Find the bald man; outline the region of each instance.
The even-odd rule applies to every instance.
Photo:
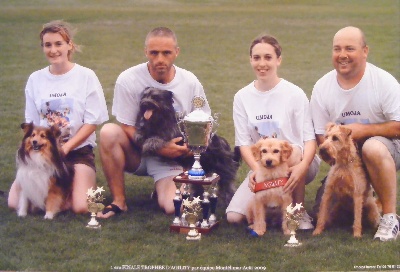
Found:
[[[396,173],[400,168],[400,86],[397,80],[389,73],[367,62],[369,50],[364,33],[358,28],[349,26],[339,30],[333,38],[332,62],[335,69],[329,72],[316,82],[314,87],[310,103],[316,136],[318,144],[322,144],[326,123],[331,122],[344,125],[352,130],[352,136],[359,148],[373,187],[382,204],[382,215],[379,227],[373,239],[384,241],[395,240],[399,233],[399,222],[396,212],[396,203],[397,181]]]

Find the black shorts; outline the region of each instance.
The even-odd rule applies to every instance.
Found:
[[[82,164],[86,165],[90,167],[95,171],[96,171],[95,160],[95,156],[93,151],[93,147],[89,145],[86,145],[86,146],[70,151],[66,157],[67,160],[73,164]]]

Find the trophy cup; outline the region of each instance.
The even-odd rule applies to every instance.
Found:
[[[189,179],[199,180],[203,180],[206,176],[204,171],[200,163],[200,158],[201,154],[206,150],[209,144],[211,139],[215,133],[218,125],[217,120],[218,116],[214,114],[214,118],[200,109],[205,105],[205,99],[199,96],[193,97],[192,103],[196,109],[194,111],[182,118],[182,116],[178,116],[178,125],[181,132],[187,144],[189,149],[194,153],[194,157],[195,161],[192,167],[188,172],[189,176]]]
[[[91,188],[89,188],[86,194],[87,195],[88,209],[91,214],[91,219],[88,223],[86,227],[89,228],[94,229],[98,229],[102,227],[96,219],[96,214],[104,209],[104,205],[101,203],[104,199],[104,197],[100,194],[104,191],[103,187],[99,187],[95,190],[94,191],[92,186]]]
[[[299,242],[295,236],[296,234],[296,230],[298,229],[299,225],[299,220],[303,215],[303,213],[299,212],[296,213],[296,211],[300,211],[301,208],[303,208],[302,203],[295,203],[297,204],[293,207],[291,203],[286,209],[286,215],[288,228],[290,231],[290,239],[286,242],[285,246],[288,247],[297,247],[303,244]]]

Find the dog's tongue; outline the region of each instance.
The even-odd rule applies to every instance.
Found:
[[[150,110],[146,110],[146,112],[144,114],[144,118],[147,120],[151,118],[153,111],[154,110],[148,109]]]

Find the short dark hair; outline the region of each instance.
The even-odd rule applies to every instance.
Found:
[[[175,33],[170,29],[166,27],[159,27],[155,28],[147,34],[145,41],[145,47],[147,44],[147,42],[149,38],[154,37],[168,37],[173,39],[177,46],[177,38]]]

